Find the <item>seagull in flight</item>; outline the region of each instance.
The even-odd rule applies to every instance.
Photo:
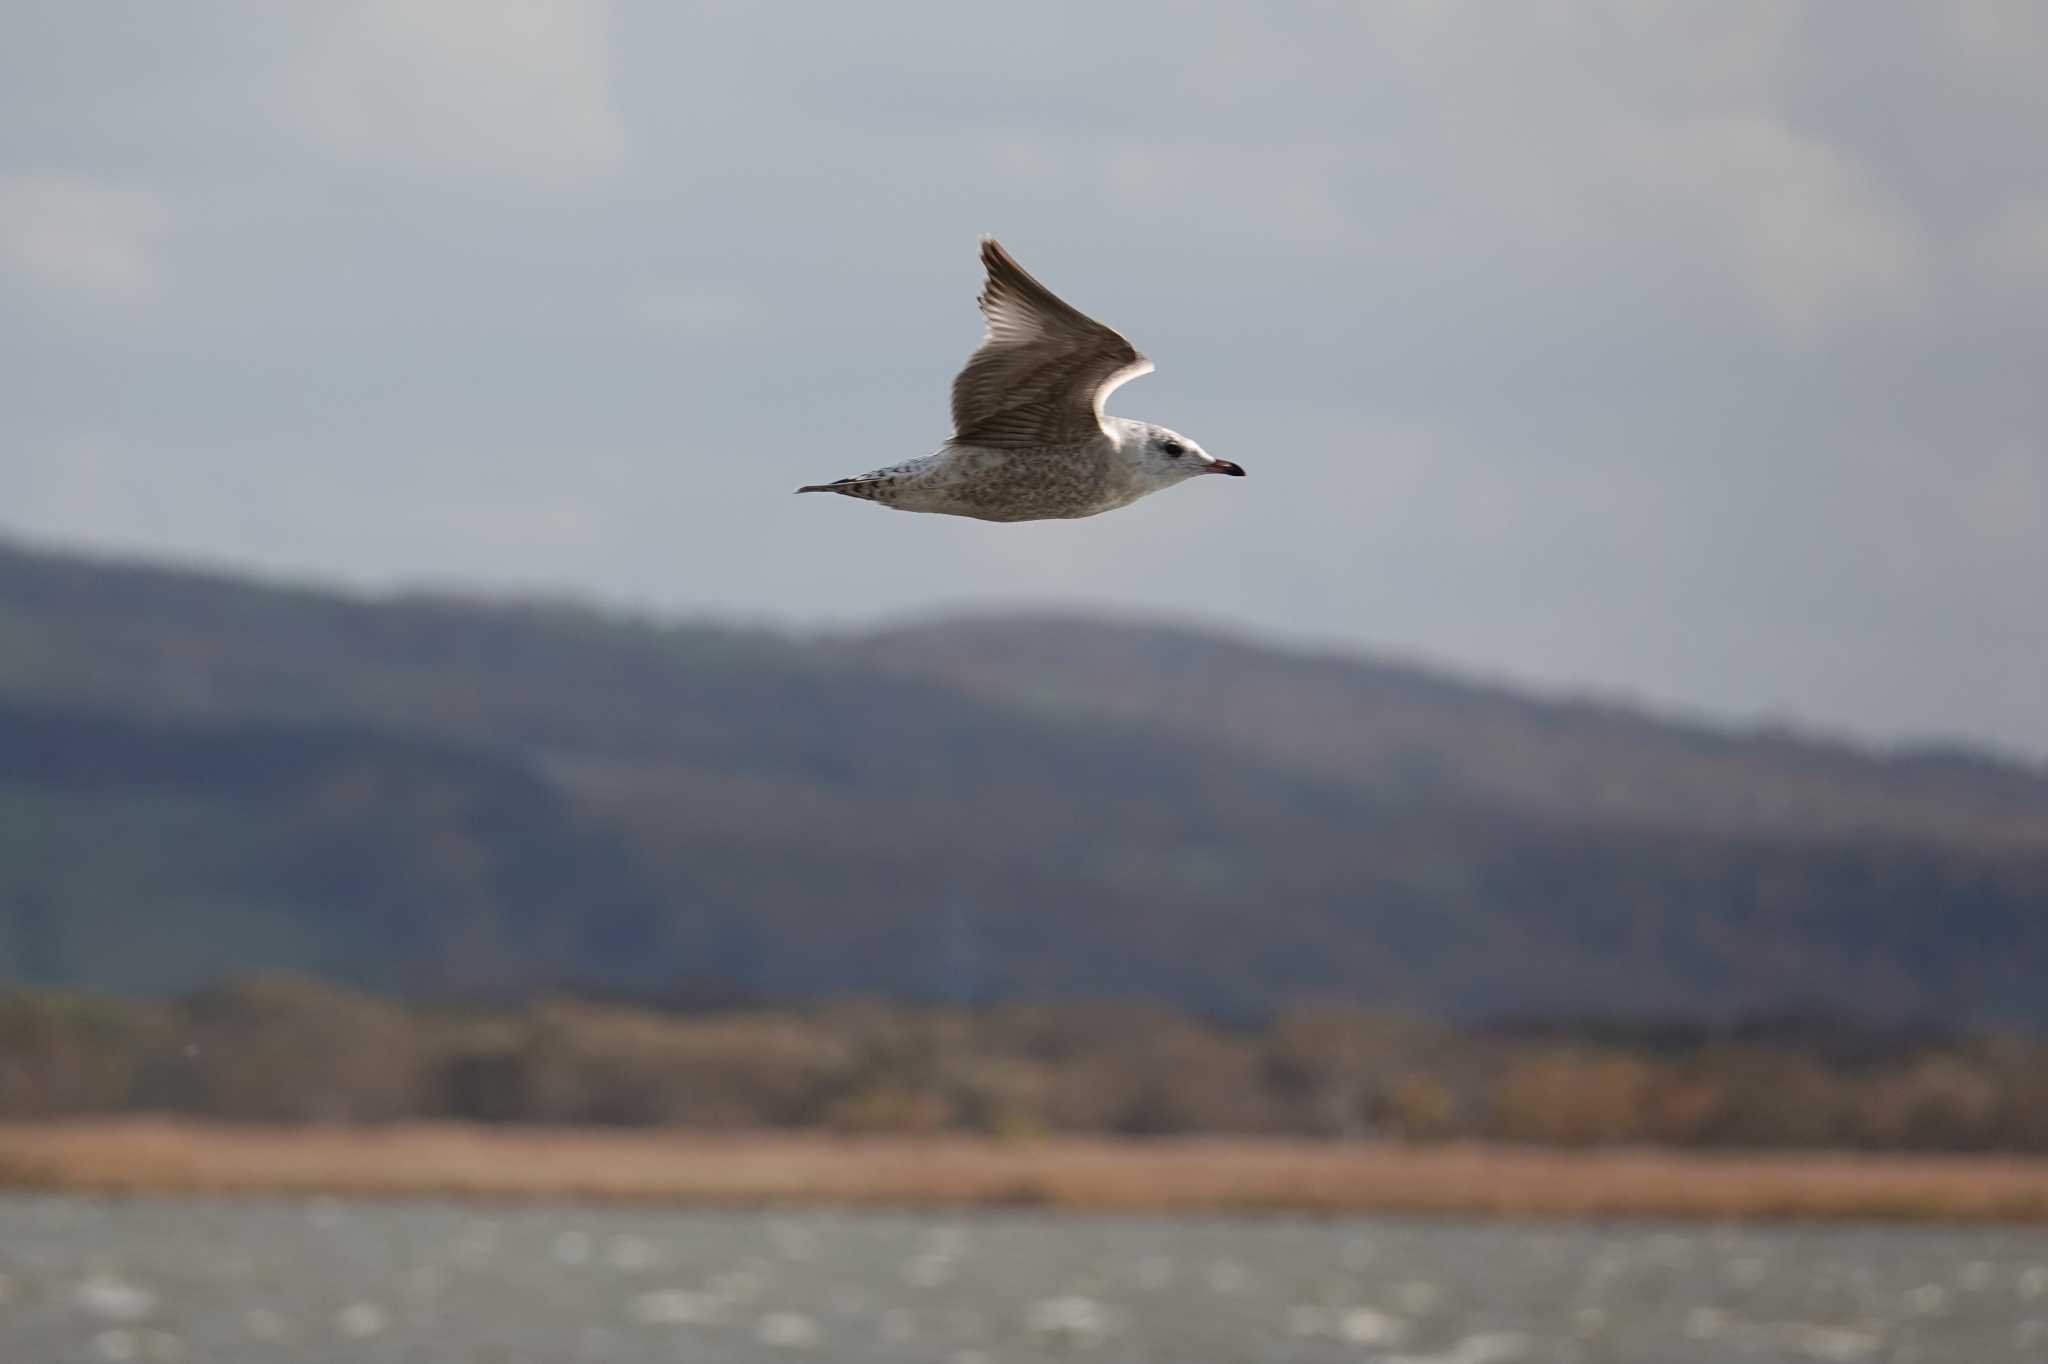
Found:
[[[1152,371],[1154,365],[1122,336],[1065,303],[1023,269],[992,237],[982,237],[979,250],[987,276],[978,301],[986,320],[986,335],[951,387],[954,434],[938,452],[866,473],[796,490],[835,493],[905,510],[1006,522],[1087,517],[1125,506],[1146,495],[1202,474],[1244,475],[1237,464],[1211,456],[1192,440],[1162,426],[1104,414],[1103,401],[1117,386]]]

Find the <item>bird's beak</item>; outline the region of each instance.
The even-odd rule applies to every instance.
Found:
[[[1240,477],[1245,476],[1245,472],[1239,465],[1226,460],[1214,459],[1204,467],[1204,473],[1226,475]]]

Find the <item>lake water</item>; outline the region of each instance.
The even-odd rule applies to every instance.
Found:
[[[1107,1361],[1395,1361],[1436,1364],[1895,1361],[1901,1364],[2048,1362],[2048,1231],[1881,1226],[1739,1227],[1356,1220],[1137,1218],[1013,1214],[938,1216],[785,1211],[736,1213],[587,1207],[297,1201],[126,1201],[63,1197],[0,1197],[0,1359],[10,1364],[256,1364],[260,1361],[387,1361],[406,1364],[578,1364],[583,1361],[924,1361],[930,1364],[1019,1364],[1090,1356]]]

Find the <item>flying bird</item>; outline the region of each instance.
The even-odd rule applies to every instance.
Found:
[[[986,336],[952,384],[953,435],[938,452],[849,478],[801,487],[798,492],[832,492],[903,510],[1007,521],[1087,517],[1125,506],[1146,495],[1202,474],[1244,475],[1238,464],[1212,457],[1191,439],[1155,424],[1106,415],[1102,407],[1109,392],[1154,368],[1124,337],[1066,304],[1023,269],[992,237],[982,237],[979,251],[987,275],[978,302],[986,320]]]

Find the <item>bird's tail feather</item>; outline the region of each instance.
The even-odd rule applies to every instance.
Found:
[[[838,479],[826,484],[805,485],[797,489],[797,493],[814,492],[834,492],[858,495],[861,489],[871,490],[887,480],[867,476],[857,476]]]

